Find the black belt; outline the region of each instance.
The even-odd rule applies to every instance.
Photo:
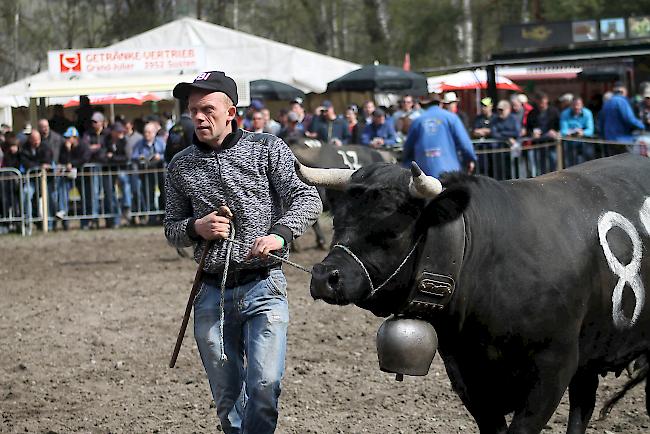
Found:
[[[281,269],[281,264],[272,265],[272,266],[262,268],[230,270],[229,271],[226,278],[226,287],[231,288],[249,283],[256,280],[262,280],[267,278],[272,270]],[[223,278],[223,272],[212,273],[204,271],[202,280],[206,283],[217,286],[220,286]]]

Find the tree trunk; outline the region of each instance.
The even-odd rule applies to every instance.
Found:
[[[364,0],[367,31],[370,37],[370,53],[373,57],[373,60],[380,60],[385,63],[389,63],[393,60],[389,27],[388,28],[389,16],[385,0]]]

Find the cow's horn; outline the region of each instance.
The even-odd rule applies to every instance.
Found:
[[[355,171],[351,169],[340,169],[336,168],[326,169],[313,168],[302,165],[296,158],[295,163],[296,173],[303,182],[309,185],[328,188],[332,189],[343,190],[349,182],[350,178]]]
[[[430,198],[434,198],[442,192],[442,186],[439,180],[434,177],[425,175],[416,163],[412,161],[411,170],[412,176],[409,185],[409,191],[412,196],[425,199]]]

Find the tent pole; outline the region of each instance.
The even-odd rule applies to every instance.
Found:
[[[36,128],[38,119],[37,99],[35,98],[30,98],[29,105],[29,121],[33,128]]]
[[[486,66],[487,80],[487,94],[492,100],[495,105],[498,97],[497,93],[496,76],[496,68],[494,64],[490,64]]]
[[[109,110],[110,116],[110,122],[113,123],[115,122],[115,113],[114,104],[110,104],[110,112]]]

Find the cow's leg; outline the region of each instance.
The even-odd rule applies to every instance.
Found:
[[[571,350],[567,348],[552,349],[536,355],[531,371],[531,375],[535,375],[537,381],[533,383],[531,389],[525,399],[522,407],[516,410],[507,433],[512,434],[540,433],[553,414],[576,371],[577,366],[577,349]]]
[[[326,250],[327,247],[324,234],[318,220],[312,225],[316,238],[317,247],[321,250]]]
[[[570,407],[569,420],[567,428],[567,434],[584,434],[587,428],[595,406],[596,392],[599,382],[597,373],[586,371],[578,371],[573,377],[569,386],[569,395]]]
[[[494,408],[494,400],[492,395],[486,396],[485,392],[485,388],[480,385],[472,387],[465,382],[459,366],[454,356],[450,353],[445,352],[443,358],[448,376],[455,391],[476,422],[481,434],[505,434],[507,431],[507,424],[502,412]]]

